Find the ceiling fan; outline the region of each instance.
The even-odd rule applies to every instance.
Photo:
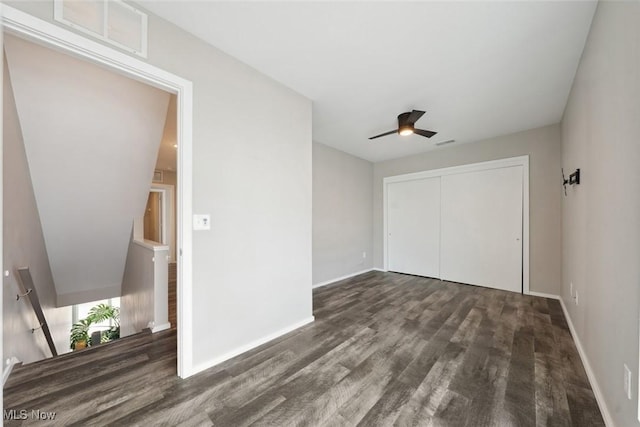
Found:
[[[398,129],[383,133],[369,138],[370,140],[381,137],[397,133],[400,135],[405,136],[415,134],[429,138],[433,136],[437,133],[429,130],[416,129],[413,125],[426,113],[423,111],[417,110],[413,110],[410,112],[405,112],[399,115],[398,116]]]

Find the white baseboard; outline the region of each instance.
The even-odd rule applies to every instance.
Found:
[[[370,268],[368,269],[362,270],[354,273],[336,278],[326,281],[315,284],[312,287],[313,289],[328,285],[333,283],[353,277],[362,274],[369,272],[376,269]]]
[[[20,360],[15,357],[10,357],[12,358],[7,359],[7,363],[4,367],[2,374],[2,385],[4,386],[13,368],[16,364],[20,363]]]
[[[558,300],[562,300],[561,299],[559,295],[545,293],[533,291],[530,291],[529,290],[528,295],[547,298]]]
[[[605,423],[606,427],[615,427],[613,420],[604,399],[604,395],[599,386],[594,373],[590,365],[586,354],[570,317],[563,299],[559,298],[563,311],[571,333],[577,348],[589,381]]]
[[[375,268],[370,269],[374,271],[387,272],[387,270],[381,268],[373,267]]]
[[[166,330],[171,328],[171,324],[168,322],[163,324],[157,325],[154,324],[154,326],[150,327],[152,333],[154,333]]]
[[[259,339],[244,345],[213,359],[193,366],[191,372],[189,372],[189,376],[205,370],[257,347],[306,325],[314,321],[314,316],[310,316],[310,317],[263,337]]]

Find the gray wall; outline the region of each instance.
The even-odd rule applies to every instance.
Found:
[[[562,296],[608,408],[616,426],[637,426],[639,336],[638,323],[640,312],[639,289],[640,265],[640,93],[640,2],[601,2],[598,6],[572,90],[562,123],[563,165],[566,171],[581,168],[581,185],[570,188],[567,197],[563,199],[563,277]],[[623,394],[623,366],[625,362],[632,371],[632,401]],[[570,295],[569,285],[572,281],[578,292],[578,306]]]
[[[62,353],[68,351],[69,343],[69,331],[71,324],[71,308],[55,308],[56,294],[31,181],[20,124],[17,114],[9,75],[5,61],[3,76],[3,143],[3,198],[3,270],[10,270],[10,277],[3,279],[3,361],[13,356],[26,363],[52,356],[41,330],[31,334],[31,328],[38,326],[38,321],[27,299],[15,300],[18,292],[17,277],[17,268],[28,266],[46,318],[53,336],[58,352]]]
[[[317,284],[372,268],[372,189],[373,167],[372,163],[319,143],[313,143],[313,283]],[[367,258],[362,258],[365,251]]]
[[[148,62],[193,82],[194,91],[193,120],[193,213],[211,213],[212,230],[193,233],[193,363],[202,367],[219,357],[309,319],[312,314],[311,272],[312,186],[311,102],[305,98],[151,13],[148,20],[149,35]],[[53,1],[40,2],[12,2],[9,4],[51,23],[53,15]]]
[[[384,177],[523,155],[529,155],[530,167],[530,290],[557,295],[560,291],[561,273],[561,202],[560,163],[561,156],[560,129],[558,124],[498,137],[469,144],[445,147],[417,155],[382,162],[374,163],[373,199],[374,227],[374,267],[383,268],[383,182]]]

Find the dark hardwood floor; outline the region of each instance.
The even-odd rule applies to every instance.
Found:
[[[241,426],[253,425],[364,426],[600,426],[604,424],[558,301],[398,274],[372,272],[314,291],[314,323],[183,381],[175,377],[175,329],[156,334],[142,334],[78,354],[19,367],[11,376],[5,388],[4,409],[56,411],[55,421],[11,421],[7,425],[32,424],[44,425]]]

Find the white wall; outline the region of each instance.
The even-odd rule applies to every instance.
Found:
[[[372,268],[372,190],[373,168],[372,163],[319,143],[313,143],[313,283],[318,284]],[[365,251],[367,258],[362,258]]]
[[[601,1],[598,6],[562,122],[563,165],[566,172],[581,168],[581,184],[568,189],[568,196],[563,199],[563,273],[562,296],[614,423],[618,426],[638,425],[638,382],[640,294],[640,142],[640,2],[617,2]],[[633,373],[632,399],[628,400],[623,393],[623,364],[627,364]],[[578,293],[578,306],[570,294],[569,285],[572,281]]]
[[[529,155],[530,167],[530,290],[557,295],[560,291],[561,275],[561,230],[560,129],[558,124],[458,146],[447,146],[421,154],[380,162],[374,164],[373,199],[374,229],[374,266],[383,269],[383,178],[403,174],[523,155]]]
[[[119,296],[127,249],[133,219],[143,213],[162,135],[169,101],[168,93],[47,48],[8,35],[5,39],[5,47],[32,180],[49,259],[60,306]]]
[[[148,327],[150,322],[157,326],[166,325],[168,321],[168,266],[167,262],[168,250],[167,246],[154,244],[150,242],[136,241],[132,238],[128,251],[122,286],[122,294],[120,306],[120,314],[121,336],[125,337],[139,332]]]
[[[149,63],[192,81],[194,89],[193,188],[193,213],[211,213],[212,231],[195,232],[193,238],[193,331],[194,341],[193,356],[197,369],[242,347],[311,319],[312,312],[311,273],[312,222],[311,102],[305,98],[154,15],[149,15]],[[11,2],[10,5],[50,22],[53,15],[53,1],[40,2]]]
[[[69,350],[69,332],[71,325],[71,308],[55,308],[56,294],[31,181],[19,119],[16,111],[10,77],[5,63],[3,75],[3,125],[3,165],[2,172],[4,185],[3,192],[4,201],[3,208],[3,270],[9,270],[10,276],[3,279],[3,352],[3,361],[13,356],[26,363],[52,356],[42,330],[31,333],[31,328],[37,327],[39,323],[27,299],[15,300],[18,292],[17,268],[29,267],[39,299],[59,354]]]

